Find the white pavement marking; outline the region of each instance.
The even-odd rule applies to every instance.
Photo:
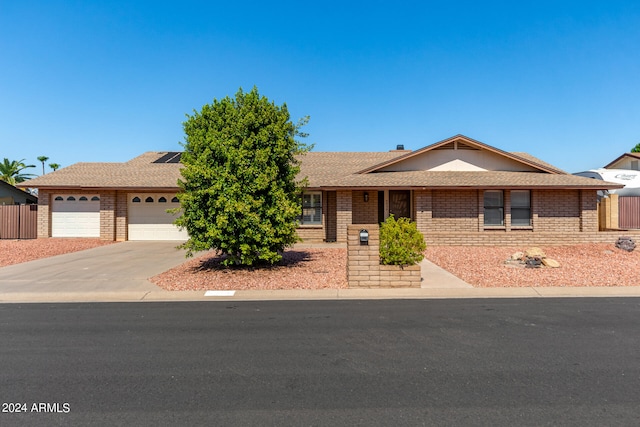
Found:
[[[211,291],[211,290],[205,292],[204,296],[213,296],[211,297],[219,296],[217,297],[224,296],[230,297],[234,296],[236,291]]]

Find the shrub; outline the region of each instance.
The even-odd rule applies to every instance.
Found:
[[[418,230],[415,223],[406,218],[401,217],[397,221],[392,214],[381,224],[380,231],[380,260],[381,264],[390,265],[412,265],[421,262],[424,257],[423,252],[426,248],[426,244],[423,236]]]

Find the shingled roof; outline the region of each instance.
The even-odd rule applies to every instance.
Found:
[[[21,183],[23,187],[39,188],[78,189],[92,189],[96,188],[111,189],[130,189],[141,190],[178,189],[177,183],[180,176],[181,163],[153,163],[169,153],[165,152],[147,152],[127,162],[121,163],[78,163]]]
[[[459,135],[416,151],[362,152],[309,152],[299,157],[301,164],[300,179],[307,177],[308,187],[314,189],[385,188],[504,188],[595,189],[599,190],[623,187],[619,184],[571,175],[526,153],[508,153]],[[112,189],[156,191],[177,191],[182,164],[178,163],[180,153],[156,152],[147,152],[125,163],[78,163],[22,183],[21,187],[49,189]],[[456,138],[462,138],[465,142],[532,167],[539,172],[487,171],[430,171],[420,170],[385,172],[380,169],[449,143]]]

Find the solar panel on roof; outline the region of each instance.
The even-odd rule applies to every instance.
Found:
[[[182,152],[169,152],[164,155],[153,162],[154,163],[179,163],[180,161],[181,156]]]

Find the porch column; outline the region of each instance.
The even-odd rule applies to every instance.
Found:
[[[337,242],[347,243],[347,227],[352,224],[352,197],[351,190],[341,190],[336,192],[337,209],[336,220],[337,218],[336,231],[336,238]]]

